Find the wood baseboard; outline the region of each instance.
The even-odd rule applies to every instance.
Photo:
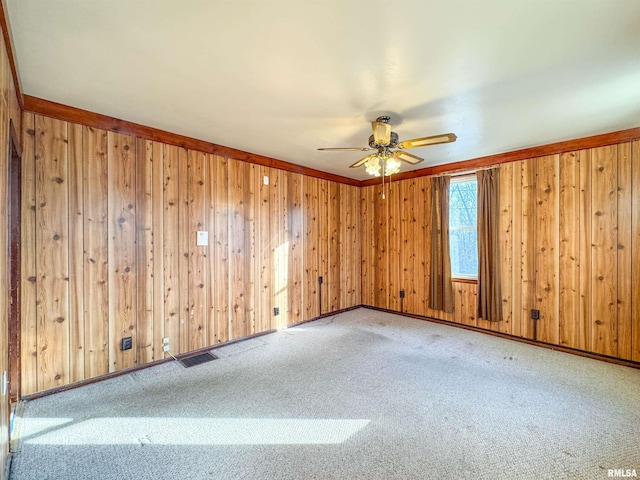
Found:
[[[383,308],[366,305],[361,305],[365,308],[403,316],[459,328],[510,340],[571,354],[637,369],[640,369],[640,362],[637,362],[585,351],[572,348],[525,338],[472,326],[457,323],[445,320]]]
[[[35,393],[21,397],[20,401],[28,401],[77,388],[131,373],[162,364],[168,362],[175,360],[171,357],[166,358],[116,371],[101,375],[77,382]],[[179,360],[187,358],[223,347],[276,332],[279,329],[271,329],[244,337],[236,339],[176,355],[175,358]],[[366,306],[364,304],[354,306],[326,313],[313,318],[290,324],[282,329],[287,329],[359,308]]]

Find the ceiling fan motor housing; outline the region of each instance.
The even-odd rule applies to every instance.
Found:
[[[397,133],[393,132],[391,132],[390,139],[390,143],[387,145],[380,145],[376,143],[373,135],[372,134],[369,138],[369,146],[372,148],[386,147],[391,148],[395,148],[398,144],[398,137]]]

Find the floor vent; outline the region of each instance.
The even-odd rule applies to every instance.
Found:
[[[217,359],[218,357],[210,353],[201,354],[186,358],[180,360],[180,363],[186,368],[192,367],[197,365],[211,361]]]

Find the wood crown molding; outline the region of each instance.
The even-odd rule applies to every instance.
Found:
[[[0,28],[2,29],[2,33],[13,79],[17,98],[20,108],[24,110],[24,99],[22,93],[17,69],[13,53],[11,36],[5,12],[5,7],[4,0],[0,1]]]
[[[24,95],[24,110],[58,119],[91,127],[127,134],[146,139],[256,164],[344,184],[361,187],[380,184],[380,178],[373,178],[362,181],[302,166],[288,162],[223,146],[100,114],[27,95]],[[441,165],[401,173],[393,176],[394,181],[488,167],[510,162],[611,145],[640,139],[640,127],[570,140]]]
[[[282,170],[354,186],[360,186],[360,181],[280,160],[227,147],[131,122],[50,101],[24,94],[24,111],[27,111],[61,120],[130,135],[198,151],[274,168]]]
[[[471,170],[488,167],[510,162],[535,158],[616,144],[640,139],[640,127],[565,141],[508,152],[452,163],[429,167],[397,174],[393,176],[393,181],[409,179],[419,177]],[[377,177],[359,182],[361,187],[380,184],[381,180]]]

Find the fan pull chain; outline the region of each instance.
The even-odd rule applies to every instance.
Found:
[[[383,157],[382,162],[382,198],[383,200],[386,198],[385,195],[385,183],[386,165],[386,161]]]

